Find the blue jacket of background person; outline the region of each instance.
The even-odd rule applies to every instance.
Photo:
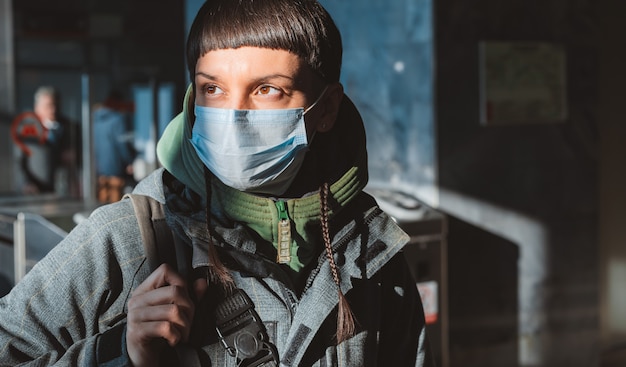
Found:
[[[129,130],[127,124],[127,116],[124,112],[118,111],[109,107],[104,106],[95,110],[93,116],[93,141],[96,166],[96,174],[99,176],[112,176],[121,177],[125,176],[126,168],[134,160],[134,153],[132,147],[132,131]]]

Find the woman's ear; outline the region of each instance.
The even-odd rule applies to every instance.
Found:
[[[338,82],[329,84],[320,104],[324,107],[316,128],[318,132],[326,132],[332,129],[337,118],[338,113],[344,93],[343,92],[343,86]]]

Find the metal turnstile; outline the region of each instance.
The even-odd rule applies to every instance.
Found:
[[[80,200],[59,198],[55,196],[48,196],[43,195],[35,197],[5,197],[0,200],[0,296],[4,295],[16,284],[20,281],[29,270],[51,250],[75,227],[77,214],[90,213],[96,206],[86,204]]]
[[[412,195],[391,189],[369,188],[365,190],[375,197],[380,207],[396,221],[399,225],[410,237],[410,242],[404,247],[404,254],[420,294],[424,308],[427,332],[437,367],[449,367],[449,345],[447,267],[447,219],[445,215],[429,207]]]
[[[0,238],[5,246],[0,254],[0,261],[3,276],[11,280],[13,284],[17,284],[33,266],[33,265],[42,258],[68,234],[66,232],[45,218],[39,215],[30,213],[20,212],[14,215],[0,214]],[[8,274],[11,267],[13,274]],[[12,256],[6,256],[12,252]],[[12,260],[12,264],[9,264],[9,260]]]

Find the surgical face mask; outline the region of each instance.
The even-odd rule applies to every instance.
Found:
[[[310,143],[307,137],[304,118],[305,114],[318,103],[326,90],[326,88],[309,108],[257,110],[222,109],[195,105],[196,120],[192,130],[191,142],[201,160],[212,173],[226,185],[242,191],[272,195],[280,195],[286,191],[295,177],[301,166]]]

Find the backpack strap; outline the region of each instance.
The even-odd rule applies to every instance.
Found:
[[[170,245],[174,242],[174,237],[165,219],[165,215],[163,206],[160,202],[153,198],[148,196],[136,194],[126,194],[124,197],[130,198],[137,218],[142,239],[144,250],[149,266],[151,272],[165,262],[177,269],[178,262],[176,259],[177,252],[174,246]]]
[[[180,239],[173,234],[166,221],[164,208],[162,203],[152,197],[136,194],[125,194],[132,202],[136,217],[138,222],[145,254],[148,262],[151,273],[163,263],[167,263],[176,270],[189,281],[191,274],[190,265],[187,260],[191,258],[191,248],[182,243]],[[202,366],[197,353],[192,347],[187,345],[182,344],[175,347],[178,362],[180,366],[199,367]]]

